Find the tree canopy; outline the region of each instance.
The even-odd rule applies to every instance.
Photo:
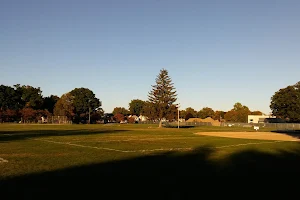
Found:
[[[129,112],[126,108],[122,107],[115,107],[112,113],[114,114],[112,115],[120,114],[124,115],[128,115],[129,113]]]
[[[95,97],[95,95],[90,89],[86,88],[74,88],[70,93],[73,97],[73,103],[75,110],[75,114],[78,115],[85,113],[88,113],[90,108],[93,112],[101,106],[101,103],[99,99]]]
[[[253,111],[252,110],[251,115],[262,115],[264,114],[260,111]]]
[[[221,120],[224,119],[225,112],[223,111],[215,111],[215,114],[213,118],[215,120],[223,121]]]
[[[99,99],[95,97],[95,95],[90,89],[86,88],[76,88],[69,92],[72,96],[73,100],[74,112],[75,116],[74,121],[77,122],[81,121],[82,120],[87,120],[88,118],[89,113],[93,113],[97,111],[96,110],[100,108],[102,104],[101,103]]]
[[[66,117],[70,120],[72,120],[75,114],[74,111],[74,107],[73,103],[74,97],[69,93],[65,93],[67,94],[62,95],[60,99],[56,102],[54,109],[54,115],[59,116],[68,116]]]
[[[0,85],[0,121],[3,122],[20,121],[33,122],[33,121],[37,122],[42,116],[47,117],[51,116],[53,114],[61,116],[67,116],[71,120],[75,120],[74,122],[81,120],[86,118],[89,113],[91,113],[91,117],[95,119],[104,112],[100,109],[101,103],[99,99],[95,97],[95,95],[92,91],[87,88],[76,88],[70,92],[63,95],[61,99],[55,95],[51,95],[47,97],[43,97],[41,89],[38,86],[37,88],[29,85],[23,85],[17,84],[12,87],[4,85]]]
[[[197,111],[191,107],[189,107],[185,109],[186,115],[191,114],[189,115],[190,117],[191,118],[196,118],[197,116]]]
[[[177,98],[177,96],[175,88],[169,75],[167,70],[166,69],[162,69],[158,75],[156,79],[156,84],[152,85],[152,89],[148,94],[148,100],[150,103],[149,105],[153,107],[152,110],[155,110],[152,114],[157,118],[160,120],[159,127],[162,127],[162,121],[160,121],[164,118],[168,118],[168,117],[172,112],[172,105],[176,102]]]
[[[0,106],[1,110],[11,109],[15,109],[19,108],[17,106],[21,101],[21,95],[18,95],[17,91],[13,87],[2,85],[0,85]]]
[[[271,101],[270,108],[273,114],[274,115],[280,118],[288,120],[290,122],[300,122],[300,82],[299,82],[294,85],[288,86],[285,88],[283,88],[278,91],[271,97]]]
[[[213,118],[215,114],[214,110],[213,109],[208,107],[205,107],[198,112],[198,117],[204,119],[208,117],[209,117]]]
[[[43,104],[42,108],[49,111],[51,113],[53,113],[54,109],[54,107],[56,103],[59,99],[59,97],[55,95],[50,95],[52,96],[46,97],[43,99]]]
[[[42,92],[40,88],[39,87],[37,88],[27,85],[28,86],[22,85],[24,86],[17,85],[15,86],[17,92],[22,94],[21,97],[21,104],[22,104],[27,108],[39,109],[42,108],[43,102]]]
[[[131,102],[129,104],[129,109],[130,113],[134,115],[138,115],[139,116],[142,112],[145,105],[145,101],[137,99],[133,99],[135,100],[131,100]]]
[[[226,121],[233,122],[242,122],[246,123],[248,119],[248,115],[252,114],[248,107],[241,104],[241,103],[238,102],[234,104],[233,109],[227,112],[224,117]]]

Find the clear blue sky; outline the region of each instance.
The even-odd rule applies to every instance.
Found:
[[[178,100],[183,108],[192,107],[197,110],[207,106],[217,110],[230,110],[235,102],[240,102],[253,110],[260,110],[269,114],[270,97],[279,89],[300,81],[300,0],[254,0],[250,1],[230,0],[116,0],[1,0],[0,11],[0,84],[13,85],[18,83],[42,88],[43,96],[54,94],[59,96],[77,87],[89,87],[103,103],[103,109],[110,113],[114,107],[127,107],[130,100],[138,98],[145,100],[160,69],[164,68],[168,70],[178,92]]]

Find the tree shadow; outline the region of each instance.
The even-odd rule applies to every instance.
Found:
[[[300,139],[300,130],[274,130],[276,131],[271,131],[271,132],[284,134],[287,135],[294,137],[296,139]]]
[[[65,136],[86,135],[107,134],[111,134],[125,132],[129,130],[109,130],[105,129],[101,130],[95,129],[77,129],[75,130],[32,130],[12,131],[0,131],[0,143],[3,142],[7,142],[17,140],[25,140],[29,138],[33,138],[49,136]]]
[[[83,199],[98,198],[114,199],[115,198],[130,199],[134,198],[143,199],[179,199],[198,198],[208,193],[210,198],[218,193],[217,186],[227,187],[235,176],[242,176],[244,181],[249,181],[250,178],[255,179],[270,176],[296,178],[300,167],[300,146],[290,152],[284,151],[280,151],[274,154],[252,150],[248,150],[234,153],[228,157],[216,160],[211,159],[211,156],[214,152],[213,148],[207,147],[202,147],[189,152],[170,152],[154,155],[150,155],[123,160],[72,167],[48,172],[31,174],[6,179],[0,182],[0,189],[2,196],[6,195],[13,199],[56,199],[57,197],[70,199],[77,198]],[[216,190],[210,193],[209,186]],[[237,186],[243,182],[236,182]]]

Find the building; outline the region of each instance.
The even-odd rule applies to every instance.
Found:
[[[139,119],[140,121],[145,122],[143,121],[148,121],[148,117],[141,115],[140,114]]]
[[[248,123],[265,123],[265,119],[276,118],[276,116],[262,115],[248,115]]]
[[[139,117],[135,115],[129,115],[128,118],[133,118],[135,122],[138,122],[139,121]]]

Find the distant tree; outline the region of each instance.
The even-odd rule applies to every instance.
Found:
[[[0,109],[0,123],[4,122],[5,114],[4,116],[4,111]]]
[[[264,114],[260,111],[253,111],[252,110],[251,115],[261,115]]]
[[[75,109],[73,104],[74,98],[75,97],[70,94],[71,93],[67,93],[61,96],[61,97],[56,103],[54,107],[54,115],[59,116],[68,116],[66,117],[70,120],[72,120],[74,116],[75,115],[74,110]]]
[[[101,108],[98,109],[94,112],[91,114],[91,123],[95,123],[100,120],[103,119],[104,115],[104,110]]]
[[[52,112],[51,114],[48,110],[35,110],[35,121],[38,121],[42,119],[42,117],[48,118],[52,116]]]
[[[175,88],[169,75],[167,70],[166,69],[162,69],[156,79],[156,84],[152,85],[152,89],[148,94],[148,100],[157,112],[152,114],[156,114],[156,116],[154,116],[160,120],[159,127],[162,127],[162,119],[164,118],[168,118],[168,114],[169,116],[171,112],[172,114],[172,105],[176,102],[177,98],[177,96]]]
[[[22,98],[24,90],[23,89],[20,85],[21,84],[16,84],[15,86],[14,84],[15,96],[14,94],[15,98],[15,104],[16,102],[14,109],[17,110],[23,109],[25,107],[26,101],[25,103],[23,96]]]
[[[227,122],[238,122],[239,120],[238,121],[238,116],[237,111],[231,110],[227,112],[224,117]]]
[[[193,116],[190,118],[196,118],[197,116],[197,111],[194,109],[190,107],[189,107],[185,109],[186,115],[189,113]]]
[[[118,113],[114,115],[114,117],[118,123],[124,120],[125,118],[123,114],[119,113]]]
[[[46,97],[43,99],[43,104],[42,109],[48,110],[51,113],[53,113],[54,107],[56,103],[59,99],[59,97],[55,95],[50,95],[52,96]]]
[[[149,120],[153,120],[157,119],[157,110],[156,105],[148,101],[147,102],[146,101],[142,111],[142,115],[147,116]]]
[[[73,97],[73,102],[75,117],[75,122],[79,122],[81,120],[87,120],[87,115],[88,117],[89,113],[93,113],[98,109],[101,107],[101,103],[99,99],[95,97],[95,95],[90,89],[86,88],[74,88],[70,93]]]
[[[247,106],[243,106],[241,103],[237,102],[234,106],[232,110],[226,113],[224,117],[226,121],[237,122],[242,122],[246,123],[248,118],[248,115],[251,114],[251,113],[248,107]]]
[[[179,115],[181,119],[185,119],[185,117],[187,114],[186,110],[180,110]]]
[[[166,119],[170,121],[175,120],[178,118],[178,111],[176,105],[171,105],[170,108],[170,112],[166,117]]]
[[[26,108],[31,108],[36,110],[41,108],[43,104],[43,100],[42,93],[41,89],[39,87],[37,88],[27,85],[28,86],[22,85],[24,86],[16,85],[15,86],[17,93],[21,94],[21,98],[20,103],[21,104]]]
[[[11,122],[18,121],[19,118],[18,113],[16,110],[8,109],[3,113],[4,115],[4,119],[3,121],[7,122]]]
[[[274,115],[280,118],[286,119],[290,122],[300,122],[300,82],[299,82],[294,85],[289,86],[278,91],[271,97],[271,102],[270,107],[272,111],[273,115]]]
[[[0,85],[0,110],[5,111],[7,109],[11,109],[15,110],[19,108],[17,107],[19,99],[21,99],[17,92],[13,87],[2,85]]]
[[[36,122],[36,110],[35,110],[31,108],[23,108],[20,112],[23,120],[25,123],[32,122]]]
[[[204,119],[208,117],[209,117],[213,118],[215,114],[214,110],[213,109],[208,107],[205,107],[198,112],[198,117]]]
[[[224,119],[225,112],[223,111],[215,111],[215,113],[213,117],[214,120],[219,120],[219,121],[223,119]]]
[[[112,113],[115,115],[119,113],[120,114],[124,115],[128,115],[130,113],[126,108],[122,107],[115,107]]]
[[[195,118],[194,117],[191,113],[187,113],[185,117],[185,120],[187,120],[191,118]]]
[[[131,100],[131,102],[129,104],[129,108],[130,114],[137,115],[139,116],[142,112],[143,108],[145,105],[145,101],[137,99],[133,99],[135,100]]]

